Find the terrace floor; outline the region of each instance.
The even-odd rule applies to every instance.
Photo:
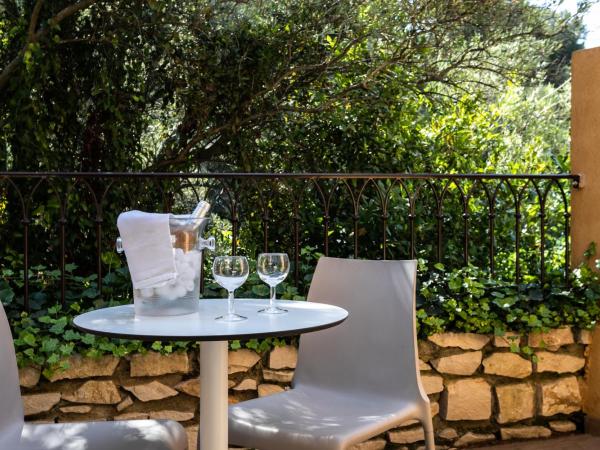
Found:
[[[600,437],[585,435],[573,435],[559,438],[543,440],[502,444],[492,446],[472,448],[474,450],[600,450]]]

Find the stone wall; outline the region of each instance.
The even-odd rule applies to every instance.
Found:
[[[537,361],[533,362],[509,350],[510,340],[519,336],[492,337],[484,335],[460,333],[443,333],[419,342],[420,366],[423,384],[430,397],[438,448],[461,447],[500,440],[542,438],[574,432],[581,428],[582,416],[581,410],[587,349],[590,338],[590,332],[574,333],[572,329],[564,328],[541,335],[528,336],[527,344],[536,349]],[[68,370],[53,375],[49,380],[40,375],[40,370],[31,367],[20,369],[20,375],[26,419],[33,422],[61,422],[99,420],[156,419],[168,418],[181,422],[188,432],[191,448],[195,449],[198,423],[198,399],[201,393],[197,356],[194,352],[166,355],[150,352],[120,359],[112,356],[92,359],[75,356],[70,358]],[[229,357],[230,403],[273,394],[288,388],[296,365],[297,350],[288,345],[261,356],[250,350],[231,351]],[[414,420],[358,446],[361,450],[391,448],[418,448],[423,446],[423,430]]]

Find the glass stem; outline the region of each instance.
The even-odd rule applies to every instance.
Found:
[[[276,286],[270,286],[270,292],[269,309],[271,309],[271,311],[274,307],[274,302],[276,298]]]
[[[234,291],[228,291],[228,313],[229,315],[233,315],[234,313]]]

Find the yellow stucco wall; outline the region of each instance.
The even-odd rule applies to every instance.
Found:
[[[578,173],[583,175],[583,189],[573,189],[571,202],[572,210],[572,258],[574,263],[579,263],[585,250],[591,241],[596,241],[600,246],[600,47],[575,52],[572,61],[572,114],[571,137],[571,161],[572,173]]]
[[[600,47],[578,51],[574,54],[572,60],[572,114],[571,137],[571,161],[572,173],[577,173],[583,176],[581,189],[574,189],[571,197],[572,219],[572,261],[574,265],[581,261],[583,253],[591,241],[596,242],[600,251]],[[600,434],[600,327],[596,327],[591,347],[584,403],[584,409],[587,415],[588,431],[594,434]],[[596,258],[600,257],[597,253]]]

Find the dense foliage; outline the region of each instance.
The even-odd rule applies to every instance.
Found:
[[[536,90],[538,85],[559,86],[568,80],[569,52],[579,47],[582,28],[579,17],[553,11],[554,1],[537,7],[524,0],[446,1],[374,1],[340,0],[221,2],[203,1],[5,0],[0,7],[0,161],[4,168],[15,170],[189,170],[209,167],[242,170],[422,171],[525,170],[528,166],[488,165],[488,159],[500,158],[505,148],[495,135],[508,133],[512,121],[522,122],[530,118],[501,118],[488,109],[509,89],[522,100],[546,95]],[[563,152],[562,141],[546,142],[540,136],[536,151],[550,145],[553,152]],[[553,112],[535,108],[540,123]]]

